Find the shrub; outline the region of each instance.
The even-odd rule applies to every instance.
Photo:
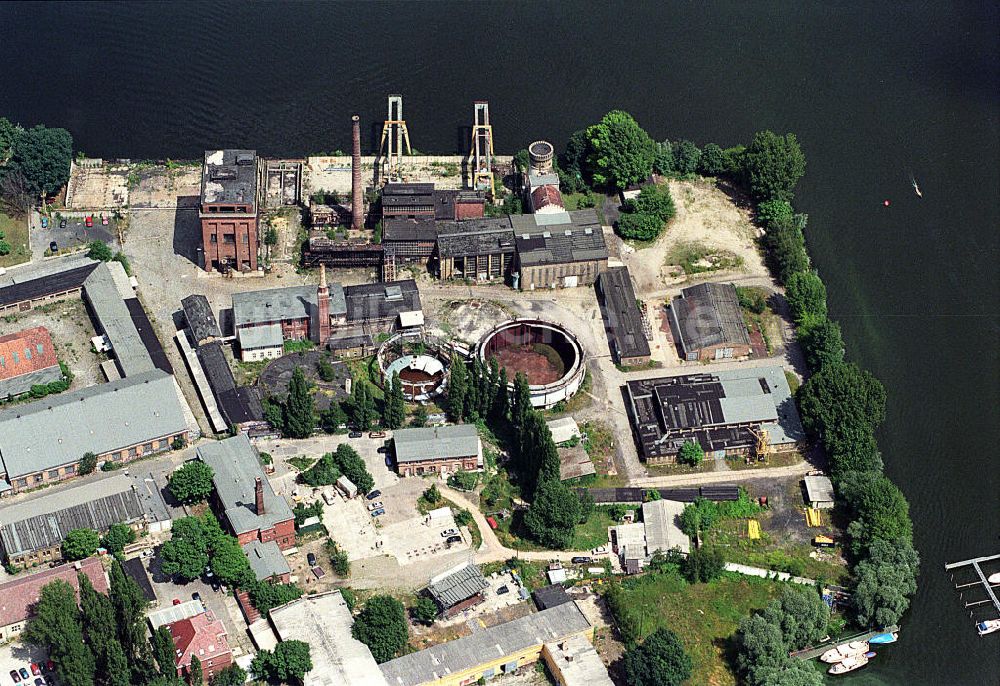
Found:
[[[682,463],[692,466],[698,466],[703,461],[704,455],[704,451],[698,442],[694,441],[687,441],[682,445],[677,459]]]
[[[664,222],[654,215],[639,213],[625,213],[620,216],[616,226],[618,234],[624,238],[646,241],[652,240],[658,237],[664,228]]]

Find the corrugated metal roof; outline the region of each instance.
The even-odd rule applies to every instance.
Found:
[[[395,457],[398,463],[435,459],[443,459],[465,457],[479,454],[480,444],[477,427],[473,425],[463,424],[464,425],[402,429],[395,432],[393,436]]]
[[[457,568],[449,571],[432,579],[427,588],[428,592],[443,609],[447,609],[471,597],[481,593],[490,586],[477,565],[471,563],[465,563]]]
[[[551,218],[559,215],[511,215],[519,261],[523,265],[528,266],[597,260],[608,258],[608,253],[600,223],[595,210],[587,209],[567,213],[567,221],[549,225]]]
[[[671,315],[682,346],[685,352],[726,344],[750,346],[749,333],[745,323],[734,284],[705,283],[683,289],[680,296],[675,297],[671,304]]]
[[[101,333],[107,336],[112,346],[114,356],[122,372],[125,377],[154,369],[155,365],[133,321],[132,317],[112,274],[112,268],[123,269],[118,262],[100,264],[87,278],[84,284],[84,295],[94,315]]]
[[[604,323],[611,350],[618,360],[625,358],[646,357],[650,356],[650,347],[645,335],[640,311],[627,267],[614,267],[599,275],[595,284],[604,316]]]
[[[658,550],[666,552],[676,547],[685,553],[690,551],[690,541],[687,535],[683,533],[677,523],[677,519],[685,507],[684,503],[668,500],[659,500],[642,504],[642,514],[645,531],[647,554],[651,555]]]

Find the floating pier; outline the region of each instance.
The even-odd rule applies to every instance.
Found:
[[[955,572],[970,569],[974,571],[976,577],[971,580],[954,583],[954,587],[959,593],[961,599],[965,601],[965,593],[974,588],[980,589],[985,593],[985,597],[964,602],[964,607],[968,610],[970,615],[977,623],[984,618],[976,618],[975,613],[985,606],[992,604],[996,615],[993,619],[1000,619],[1000,601],[993,587],[1000,587],[1000,584],[991,585],[988,580],[988,574],[983,571],[983,566],[987,566],[1000,568],[1000,554],[980,557],[944,565],[945,571],[950,572],[952,581],[955,582]]]
[[[829,649],[842,644],[854,641],[867,641],[877,635],[884,633],[899,633],[899,627],[895,625],[881,629],[867,631],[827,641],[817,646],[810,646],[797,651],[793,651],[788,655],[792,658],[804,660],[811,660],[817,658]]]

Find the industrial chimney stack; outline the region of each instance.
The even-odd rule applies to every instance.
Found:
[[[321,346],[325,346],[331,334],[331,326],[329,310],[329,290],[326,278],[325,265],[320,264],[320,282],[317,291],[317,312],[318,320],[316,329],[318,338],[317,343]]]
[[[352,120],[352,140],[353,144],[352,157],[352,228],[356,230],[362,229],[364,224],[362,182],[361,161],[360,119],[358,115],[353,115]]]
[[[265,514],[264,495],[263,483],[261,478],[257,477],[255,481],[255,508],[258,516],[262,516]]]

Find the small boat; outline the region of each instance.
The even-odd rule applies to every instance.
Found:
[[[983,636],[1000,630],[1000,619],[993,619],[977,623],[977,630],[979,635]]]
[[[911,183],[914,189],[914,190],[918,197],[922,197],[922,193],[915,179],[911,175]]]
[[[869,640],[869,644],[888,644],[896,642],[898,639],[898,633],[892,632],[887,632],[872,636]]]
[[[992,574],[987,578],[987,582],[992,585],[996,584],[1000,584],[1000,572]]]
[[[820,657],[821,661],[827,663],[835,663],[840,662],[848,658],[863,654],[869,650],[869,642],[865,641],[854,641],[852,642],[839,645],[823,653]]]
[[[866,653],[858,653],[858,654],[844,659],[831,667],[828,671],[829,674],[834,675],[844,674],[868,665],[869,659]]]

